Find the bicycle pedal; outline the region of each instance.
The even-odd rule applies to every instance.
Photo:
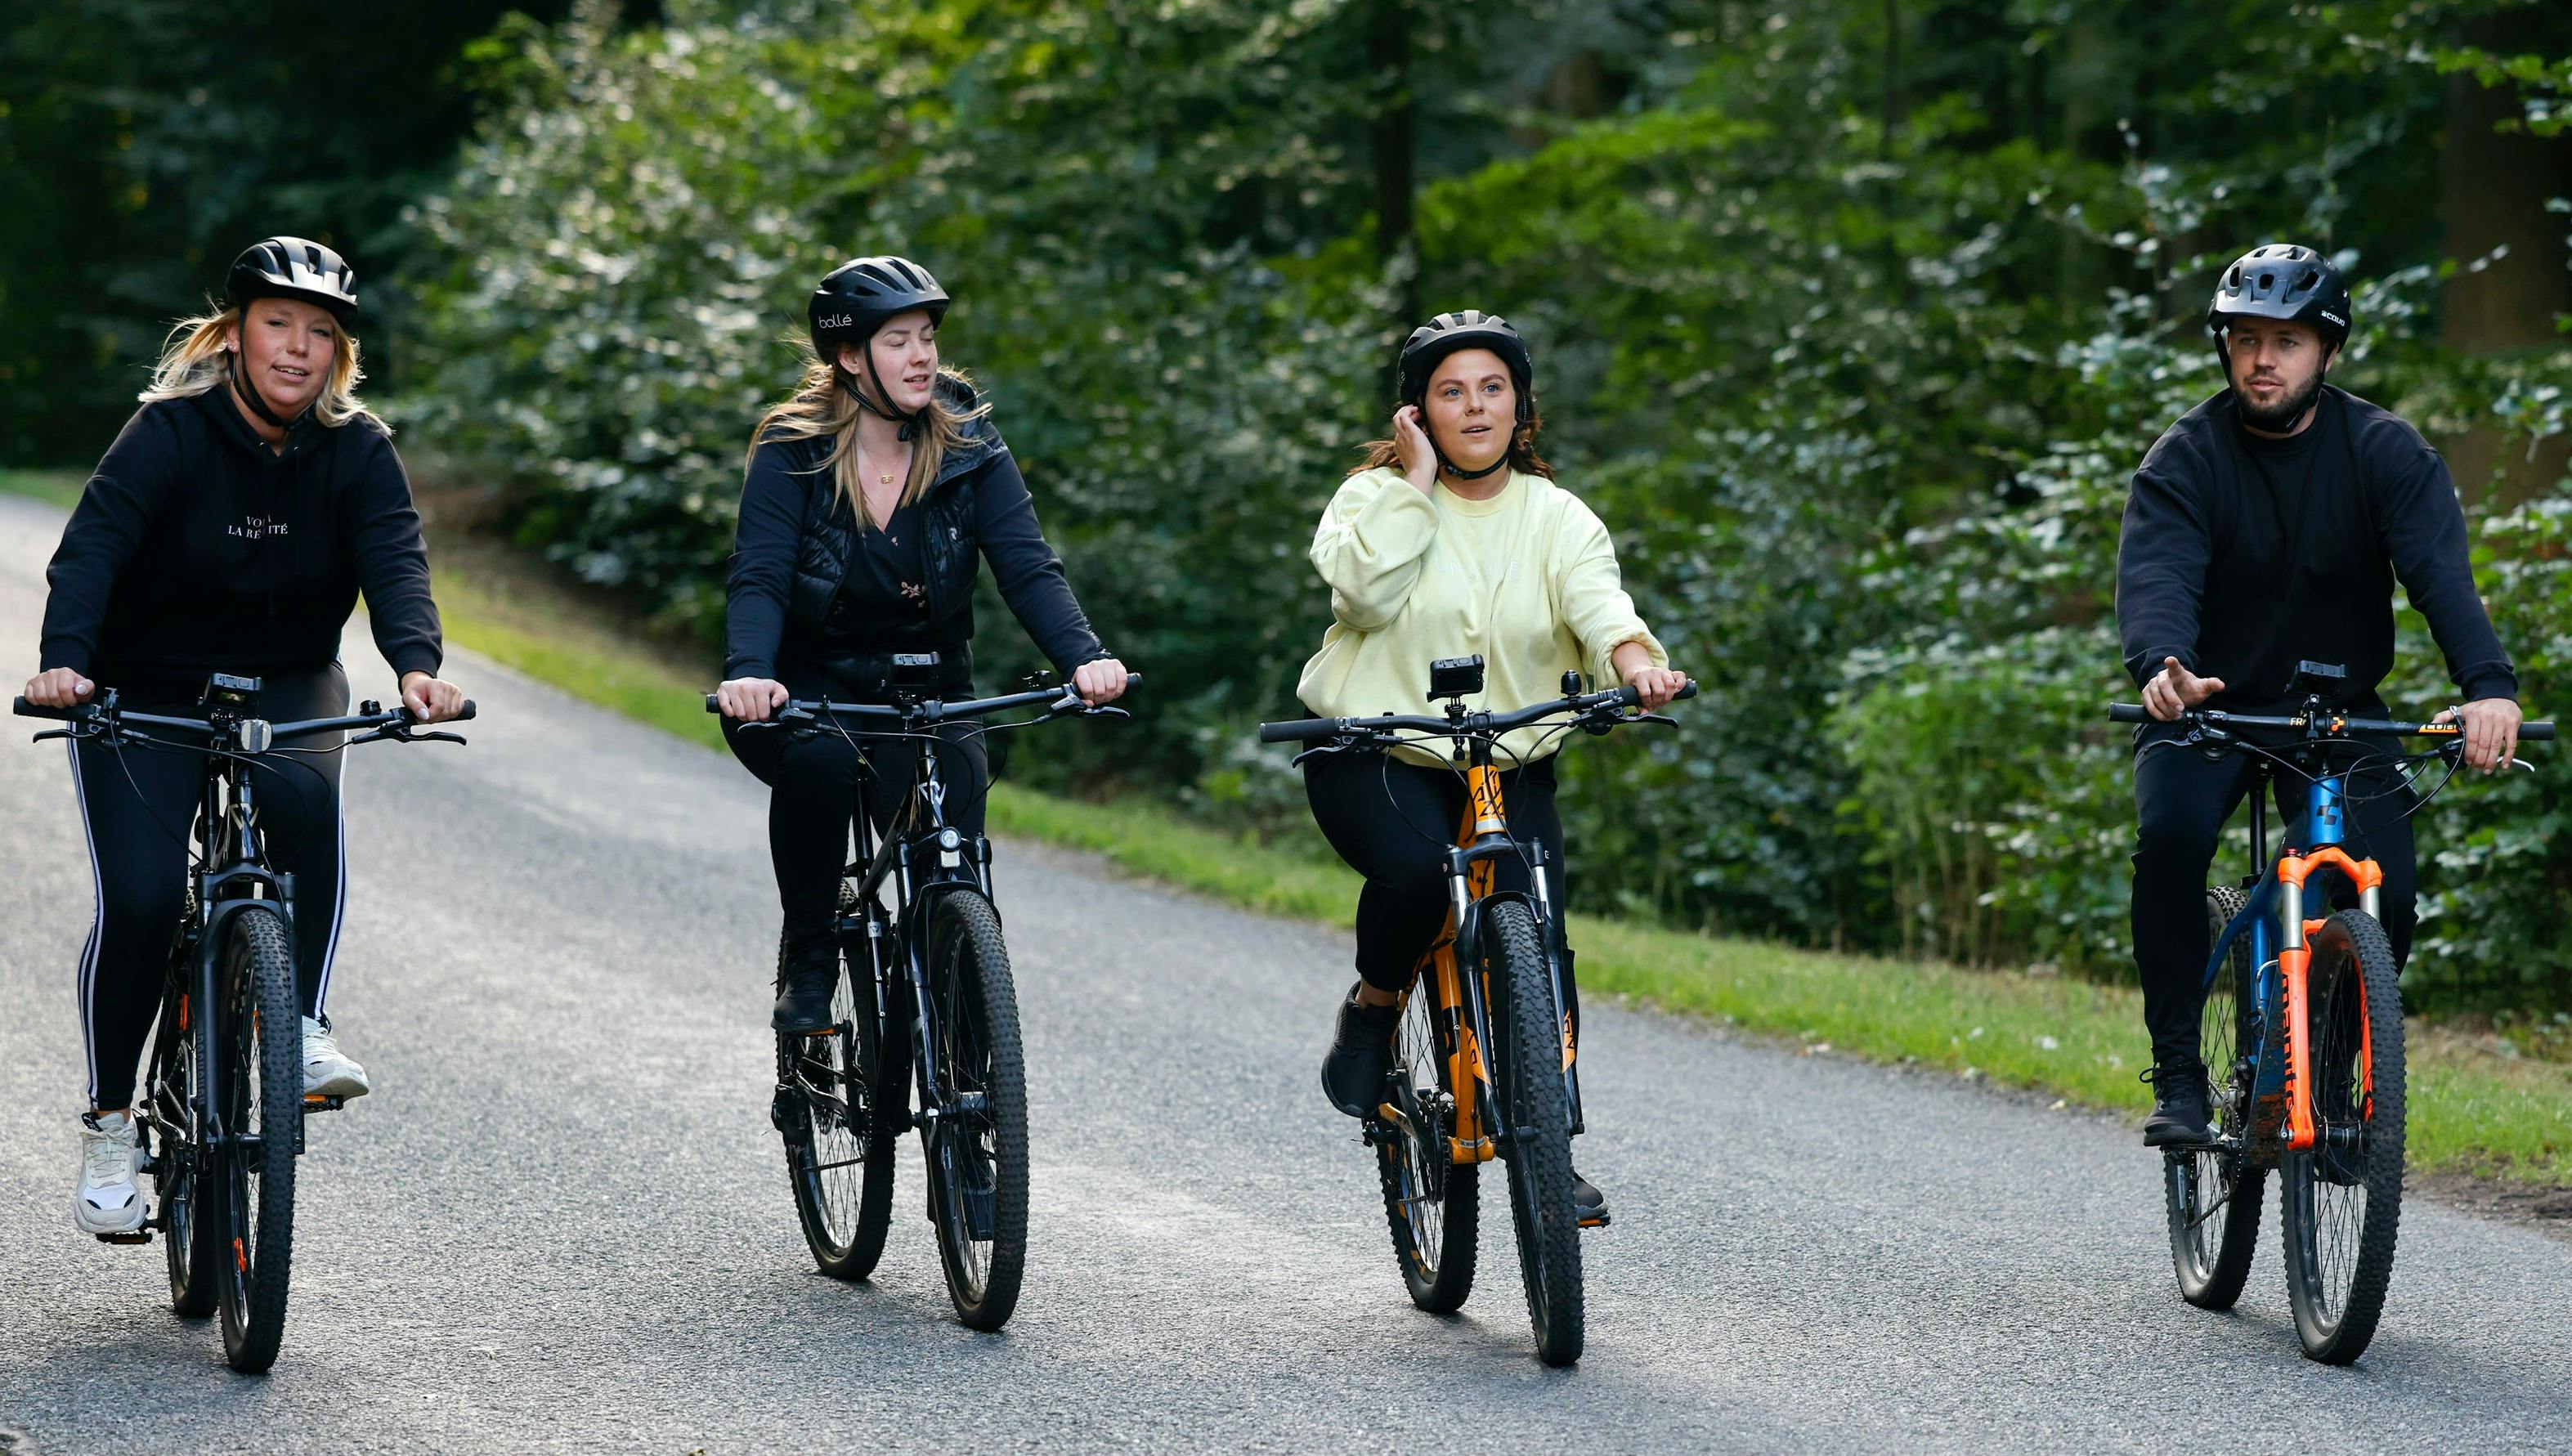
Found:
[[[1601,1228],[1608,1226],[1612,1220],[1611,1215],[1603,1214],[1596,1217],[1579,1219],[1578,1226],[1582,1228]]]
[[[94,1236],[103,1243],[131,1245],[146,1244],[152,1241],[152,1231],[147,1227],[127,1232],[113,1232],[99,1233]]]
[[[346,1099],[339,1095],[315,1093],[306,1093],[302,1101],[306,1112],[338,1110],[343,1107]]]

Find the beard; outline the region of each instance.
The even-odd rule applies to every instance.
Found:
[[[2317,368],[2311,378],[2299,389],[2284,392],[2274,404],[2262,408],[2238,384],[2232,387],[2242,421],[2252,428],[2275,434],[2290,433],[2307,410],[2313,406],[2324,381],[2324,371]]]

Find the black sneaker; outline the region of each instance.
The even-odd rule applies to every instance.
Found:
[[[1608,1225],[1610,1219],[1604,1193],[1575,1170],[1573,1177],[1573,1202],[1578,1225],[1582,1227],[1597,1227]]]
[[[2164,1063],[2140,1075],[2139,1080],[2156,1086],[2156,1106],[2142,1127],[2146,1146],[2158,1147],[2203,1144],[2213,1140],[2210,1122],[2210,1094],[2204,1066],[2194,1059]]]
[[[1333,1041],[1322,1066],[1321,1081],[1328,1100],[1346,1115],[1363,1118],[1373,1115],[1383,1100],[1384,1086],[1389,1068],[1391,1039],[1398,1015],[1398,1005],[1371,1007],[1358,1005],[1354,986],[1350,997],[1341,1004]]]
[[[832,1005],[840,970],[836,937],[826,936],[808,944],[790,944],[782,959],[779,994],[772,1017],[772,1027],[781,1033],[826,1034],[836,1026]]]

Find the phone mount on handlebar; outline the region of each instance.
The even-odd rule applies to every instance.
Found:
[[[894,654],[887,686],[896,705],[909,708],[935,694],[939,684],[941,657],[937,652]]]
[[[2347,672],[2344,666],[2299,659],[2287,686],[2287,691],[2307,699],[2308,706],[2326,708],[2336,705],[2347,689]]]

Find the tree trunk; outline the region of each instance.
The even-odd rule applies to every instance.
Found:
[[[1410,18],[1405,0],[1375,0],[1370,16],[1368,47],[1370,79],[1378,97],[1372,139],[1379,264],[1400,271],[1398,306],[1406,329],[1418,322],[1419,302],[1413,203],[1415,112],[1410,69]]]
[[[2441,343],[2454,350],[2480,356],[2501,356],[2560,343],[2556,317],[2572,311],[2572,271],[2567,271],[2565,220],[2544,210],[2548,199],[2572,194],[2572,136],[2545,138],[2495,131],[2496,125],[2523,116],[2516,86],[2483,87],[2470,73],[2456,73],[2446,79],[2440,209],[2446,256],[2466,266],[2504,247],[2507,253],[2477,272],[2463,266],[2443,287]],[[2513,446],[2498,428],[2485,425],[2441,441],[2457,483],[2469,502],[2496,489],[2503,504],[2523,499],[2562,478],[2572,446],[2562,439],[2548,440],[2530,460],[2524,440]],[[2475,35],[2474,42],[2507,45],[2508,37]]]

